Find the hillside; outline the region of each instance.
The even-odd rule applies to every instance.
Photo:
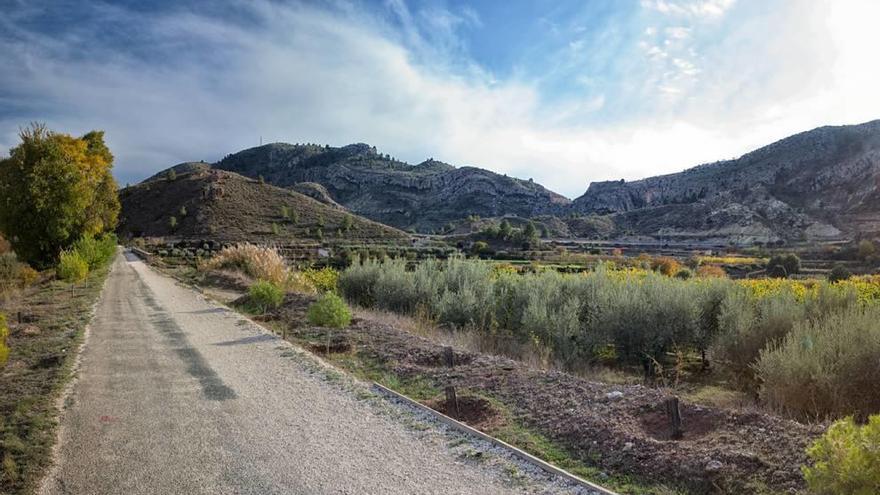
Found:
[[[630,182],[616,181],[592,183],[584,195],[572,201],[571,211],[581,214],[603,215],[614,223],[616,235],[642,235],[669,238],[733,240],[739,242],[766,242],[812,240],[880,234],[880,120],[852,126],[823,127],[792,136],[732,160],[703,165],[677,173]]]
[[[213,166],[254,178],[262,177],[268,182],[286,188],[304,182],[315,182],[325,187],[332,199],[351,211],[380,222],[404,229],[431,231],[469,215],[492,217],[506,214],[527,217],[560,210],[569,204],[569,200],[533,182],[505,176],[474,167],[456,167],[431,159],[414,166],[377,153],[375,148],[364,144],[355,144],[338,148],[326,146],[274,143],[242,151],[228,156]]]
[[[142,236],[165,236],[194,239],[205,238],[234,241],[249,240],[284,243],[304,239],[317,239],[320,231],[323,238],[344,236],[346,240],[380,240],[405,242],[408,236],[403,232],[350,213],[340,208],[326,205],[301,193],[277,187],[230,172],[195,166],[192,172],[179,173],[175,180],[161,179],[149,180],[119,191],[122,209],[118,231],[121,235]],[[290,212],[287,219],[283,215],[283,206]],[[154,177],[167,176],[166,170]],[[172,216],[177,225],[172,227]]]

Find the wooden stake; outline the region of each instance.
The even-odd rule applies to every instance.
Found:
[[[454,355],[452,347],[448,346],[444,346],[443,350],[444,354],[444,360],[446,367],[454,368]]]
[[[447,411],[455,418],[459,417],[459,405],[457,399],[455,388],[454,386],[449,386],[445,388]]]
[[[679,399],[676,397],[671,397],[665,401],[666,411],[670,422],[671,432],[671,438],[675,440],[681,439],[683,436],[681,417],[679,403]]]

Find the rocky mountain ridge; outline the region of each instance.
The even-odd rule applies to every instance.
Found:
[[[412,165],[377,152],[376,148],[362,143],[339,147],[318,145],[274,143],[239,151],[212,165],[192,161],[175,167],[181,172],[222,169],[304,193],[332,207],[343,208],[376,221],[402,229],[424,232],[442,231],[468,217],[555,217],[566,223],[571,236],[749,243],[776,243],[876,236],[880,231],[880,120],[858,125],[822,127],[786,138],[735,159],[696,166],[681,172],[632,181],[593,182],[584,194],[572,201],[537,184],[474,167],[457,167],[432,159]]]
[[[314,182],[324,186],[334,201],[356,213],[399,228],[421,231],[430,231],[441,228],[449,222],[471,215],[491,217],[509,214],[526,217],[559,210],[569,204],[570,200],[533,182],[506,176],[474,167],[456,167],[431,159],[416,165],[411,165],[381,154],[364,143],[335,148],[327,146],[274,143],[242,151],[228,156],[213,166],[252,177],[263,177],[265,181],[283,187],[292,187],[301,182]]]
[[[826,126],[792,136],[744,155],[740,158],[703,165],[680,172],[631,182],[617,181],[592,183],[584,195],[574,200],[570,209],[581,214],[611,215],[619,230],[668,237],[735,237],[744,242],[770,242],[788,240],[815,240],[877,233],[880,210],[878,187],[880,180],[880,120],[852,126]]]

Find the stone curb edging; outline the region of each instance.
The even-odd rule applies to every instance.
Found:
[[[517,457],[538,467],[549,473],[554,474],[585,488],[598,495],[618,495],[617,493],[583,479],[536,457],[501,440],[495,438],[428,407],[412,399],[393,390],[374,382],[373,388],[382,394],[401,401],[419,409],[429,414],[445,424],[462,432],[479,438],[508,451]]]

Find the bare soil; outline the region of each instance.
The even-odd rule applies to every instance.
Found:
[[[488,405],[470,398],[469,394],[494,398],[509,408],[515,419],[564,447],[572,457],[608,472],[682,487],[692,493],[799,493],[805,489],[799,467],[806,462],[805,447],[824,430],[822,425],[808,425],[747,409],[709,407],[681,401],[684,438],[672,441],[663,403],[675,391],[639,385],[617,385],[590,381],[562,372],[536,369],[511,359],[454,349],[454,368],[446,367],[442,345],[381,321],[357,317],[348,328],[329,330],[308,325],[304,312],[315,297],[290,294],[281,308],[266,317],[285,327],[289,338],[325,355],[330,341],[330,352],[349,352],[368,362],[374,362],[402,378],[427,380],[439,390],[451,385],[463,392],[465,408],[458,418],[476,427],[490,430],[497,416]],[[444,413],[450,412],[444,398],[439,396],[427,404]]]

